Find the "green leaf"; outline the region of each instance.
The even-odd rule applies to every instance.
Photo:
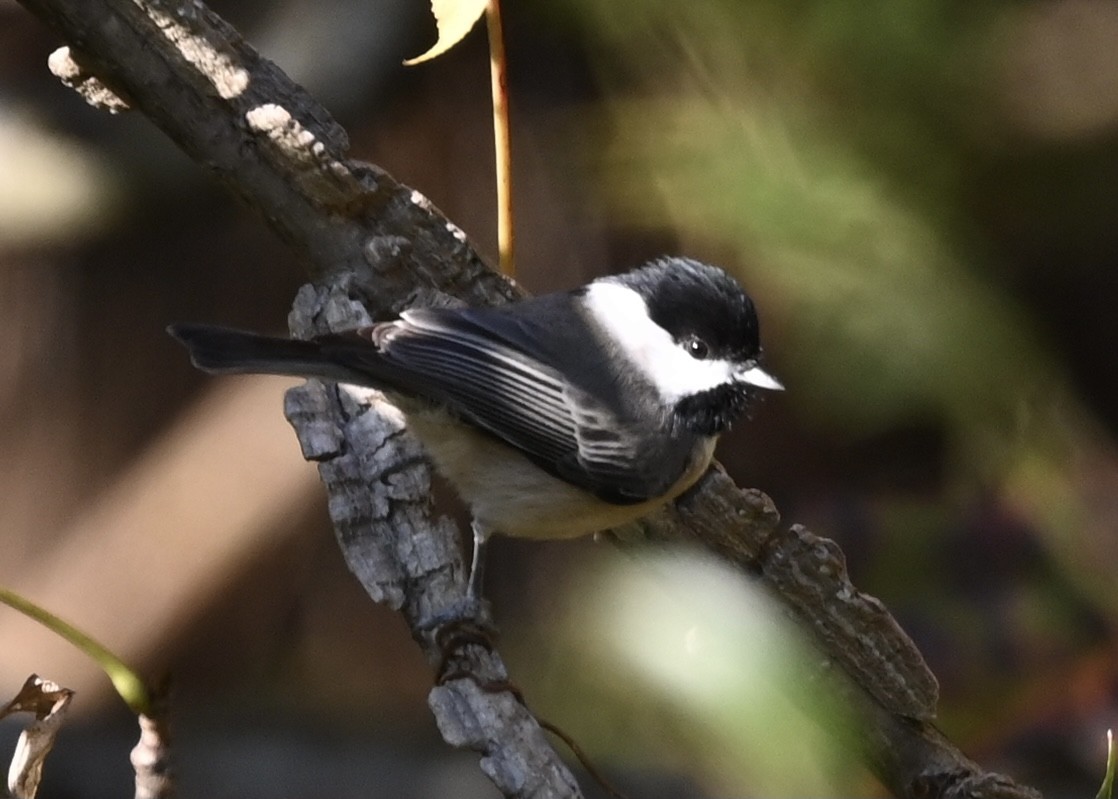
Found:
[[[431,7],[437,23],[438,39],[432,47],[421,55],[404,61],[405,65],[415,65],[432,59],[449,50],[465,37],[484,13],[489,0],[431,0]]]

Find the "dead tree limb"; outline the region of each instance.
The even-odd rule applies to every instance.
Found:
[[[313,98],[249,46],[234,29],[196,0],[19,0],[69,45],[51,57],[51,69],[92,103],[110,109],[130,107],[144,114],[186,152],[259,212],[271,227],[304,258],[315,281],[298,296],[290,323],[295,333],[350,327],[374,314],[429,299],[436,292],[477,304],[506,302],[519,296],[518,289],[485,267],[459,230],[418,194],[374,166],[347,159],[347,135]],[[881,603],[850,585],[840,549],[800,527],[780,528],[777,512],[765,495],[740,488],[715,468],[686,496],[642,526],[650,539],[697,541],[761,581],[803,626],[816,647],[818,674],[840,690],[857,714],[863,757],[895,795],[907,797],[1036,797],[1035,791],[980,769],[935,729],[936,684],[915,647]],[[432,663],[440,651],[418,622],[459,597],[463,579],[457,531],[430,509],[428,466],[394,410],[375,394],[312,383],[288,393],[286,410],[307,457],[318,462],[330,496],[330,510],[346,560],[372,597],[403,611]],[[537,723],[511,693],[480,688],[506,680],[500,656],[479,646],[466,646],[454,673],[474,675],[433,689],[430,703],[446,741],[481,752],[483,768],[507,797],[569,797],[581,795],[569,772],[544,740]]]

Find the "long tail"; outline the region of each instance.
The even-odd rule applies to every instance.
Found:
[[[307,377],[376,387],[384,383],[374,375],[377,356],[375,345],[362,339],[342,340],[337,335],[321,341],[306,341],[266,336],[237,330],[198,324],[175,324],[167,328],[167,332],[189,350],[192,363],[205,372],[219,374],[254,373]]]

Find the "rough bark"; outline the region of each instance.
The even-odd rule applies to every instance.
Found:
[[[316,283],[300,292],[290,321],[295,334],[350,327],[374,314],[447,295],[474,303],[502,303],[520,296],[516,287],[486,268],[458,229],[418,194],[374,166],[347,159],[347,136],[324,109],[201,3],[133,0],[19,0],[70,45],[52,57],[52,69],[91,102],[110,111],[129,107],[147,116],[186,152],[252,206],[305,259]],[[916,648],[881,603],[851,586],[839,547],[799,526],[781,528],[773,503],[760,492],[741,489],[715,468],[691,492],[641,526],[645,539],[697,541],[763,583],[804,627],[818,654],[814,667],[854,708],[864,758],[894,794],[907,797],[1034,797],[1035,791],[983,770],[960,753],[934,726],[937,685]],[[375,393],[312,383],[288,393],[286,410],[308,459],[316,460],[330,496],[330,511],[346,561],[372,597],[402,611],[432,663],[441,652],[422,623],[461,597],[464,580],[457,530],[431,509],[429,467],[396,411]],[[493,689],[507,678],[499,654],[482,646],[465,645],[451,668],[458,677],[432,690],[429,702],[447,742],[481,752],[481,766],[505,795],[519,797],[579,797],[579,789],[529,713],[511,692]]]

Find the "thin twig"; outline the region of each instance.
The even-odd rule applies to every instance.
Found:
[[[485,267],[459,230],[417,193],[373,166],[348,160],[346,134],[317,102],[247,44],[241,35],[198,0],[185,5],[179,0],[18,0],[79,50],[79,64],[157,124],[188,154],[237,191],[308,263],[317,283],[300,294],[302,323],[353,324],[344,313],[398,309],[423,287],[479,304],[505,302],[520,295],[517,289]],[[820,673],[834,676],[855,708],[863,757],[896,796],[1034,797],[1036,792],[979,768],[934,727],[934,693],[915,648],[878,600],[857,593],[846,578],[838,548],[795,527],[778,531],[776,510],[761,494],[738,488],[726,475],[712,471],[689,495],[644,528],[649,536],[700,543],[746,572],[757,576],[803,625],[818,647]],[[402,611],[432,664],[442,657],[420,622],[442,612],[464,589],[464,571],[454,525],[431,514],[429,477],[419,468],[391,469],[391,492],[383,490],[385,469],[417,455],[375,400],[309,384],[288,394],[287,415],[298,430],[305,456],[317,461],[331,496],[329,506],[346,560],[372,597]],[[435,687],[429,701],[446,741],[481,752],[489,775],[508,797],[580,797],[576,783],[512,693],[483,693],[470,678]],[[481,647],[468,647],[462,667],[486,682],[508,679],[499,657]],[[336,294],[317,298],[319,288]]]
[[[508,277],[516,278],[515,255],[514,216],[512,194],[512,164],[509,113],[509,99],[506,56],[499,0],[489,0],[486,16],[490,58],[491,85],[494,129],[495,173],[497,188],[497,229],[500,271]]]

